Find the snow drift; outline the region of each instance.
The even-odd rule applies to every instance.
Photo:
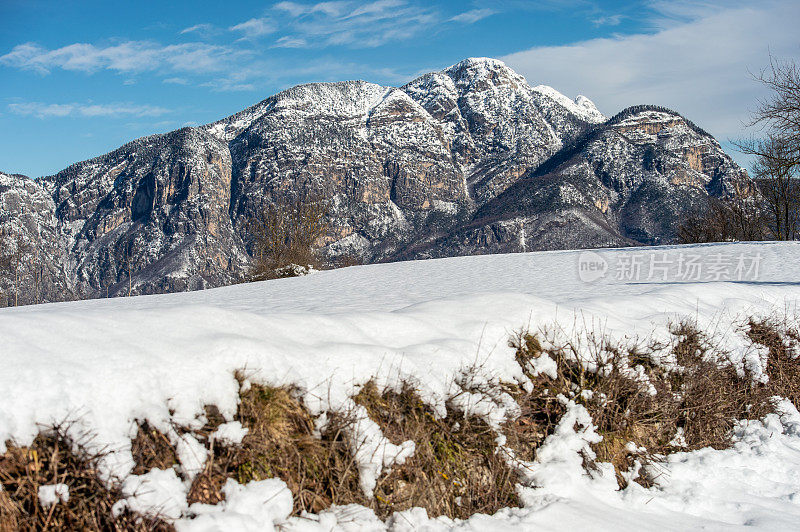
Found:
[[[506,530],[533,527],[561,530],[564,526],[620,529],[790,527],[800,516],[800,415],[787,400],[763,421],[739,424],[733,449],[672,454],[664,464],[669,477],[650,490],[634,484],[620,492],[612,474],[589,477],[582,472],[578,453],[597,437],[583,407],[567,400],[564,425],[546,441],[519,492],[525,506],[460,522],[429,518],[423,509],[409,510],[382,522],[366,507],[335,507],[318,515],[290,519],[291,495],[279,479],[225,486],[226,501],[213,507],[186,504],[186,483],[173,470],[131,475],[134,465],[130,449],[140,420],[169,435],[175,424],[192,427],[204,424],[204,405],[214,404],[230,422],[236,410],[240,387],[234,373],[245,368],[252,383],[297,386],[306,406],[318,415],[352,406],[351,395],[372,378],[382,387],[413,381],[423,399],[442,414],[458,373],[478,360],[497,379],[521,383],[526,379],[506,342],[515,329],[554,324],[567,333],[593,328],[621,341],[660,337],[670,322],[688,316],[715,333],[731,360],[758,376],[759,352],[736,330],[742,317],[795,309],[800,292],[797,268],[800,246],[793,243],[701,245],[619,250],[551,252],[468,257],[354,267],[306,276],[188,293],[31,306],[0,311],[0,391],[0,453],[8,441],[27,446],[44,427],[70,421],[69,432],[78,440],[92,433],[92,446],[112,450],[101,463],[104,478],[120,480],[129,496],[119,505],[144,513],[165,509],[171,518],[197,517],[176,523],[183,530],[259,529],[328,530],[337,525],[346,528],[409,530],[425,525],[431,529]],[[396,446],[385,440],[376,424],[364,419],[356,436],[370,441],[373,451],[363,458],[362,485],[367,492],[382,469],[413,454],[413,444]],[[205,447],[188,435],[172,437],[184,479],[203,466]],[[242,426],[231,425],[219,437],[242,438]],[[595,261],[596,273],[586,276],[586,261]],[[689,259],[700,267],[686,274]]]

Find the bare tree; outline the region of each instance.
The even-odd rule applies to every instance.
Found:
[[[314,199],[294,199],[270,204],[262,211],[250,220],[248,229],[252,238],[252,253],[255,260],[251,278],[257,280],[274,277],[276,269],[292,264],[319,266],[317,251],[320,239],[328,232],[327,209],[322,201]]]
[[[770,65],[755,78],[771,90],[770,96],[759,100],[758,106],[753,115],[751,126],[759,125],[767,128],[772,132],[773,136],[781,139],[783,149],[777,154],[768,150],[757,149],[763,145],[756,144],[752,153],[768,158],[778,156],[780,161],[787,165],[797,166],[800,162],[800,70],[793,60],[783,61],[770,57]]]
[[[128,285],[127,297],[132,297],[132,276],[134,267],[133,260],[131,254],[131,250],[133,246],[133,242],[132,241],[125,244],[123,259],[124,266],[127,277]]]
[[[0,293],[5,301],[5,306],[9,306],[11,298],[8,294],[9,290],[6,285],[7,280],[13,277],[11,273],[11,269],[10,236],[8,231],[4,226],[0,226]]]
[[[778,240],[795,240],[798,236],[798,216],[800,209],[800,187],[796,176],[797,166],[788,162],[791,158],[791,151],[783,138],[770,135],[756,144],[760,153],[756,158],[752,168],[753,176],[767,201],[770,215],[770,221],[769,226],[774,238]]]
[[[798,238],[798,211],[800,207],[800,197],[798,186],[798,174],[800,170],[800,71],[794,61],[781,61],[771,57],[769,66],[755,78],[770,89],[770,95],[760,100],[751,120],[750,126],[758,126],[767,131],[763,138],[752,138],[736,143],[743,153],[755,156],[752,172],[769,205],[770,221],[769,225],[774,239],[789,240]]]

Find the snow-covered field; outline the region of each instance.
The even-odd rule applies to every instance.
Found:
[[[288,518],[292,495],[279,480],[226,486],[227,500],[216,507],[186,506],[187,479],[201,469],[207,450],[191,436],[174,437],[184,481],[171,469],[133,477],[130,441],[142,419],[168,434],[174,425],[203,425],[203,405],[214,404],[229,418],[236,412],[239,386],[233,372],[244,369],[252,381],[272,385],[297,384],[310,411],[318,414],[350,406],[353,390],[375,376],[386,387],[405,379],[414,382],[423,397],[441,412],[459,371],[478,363],[489,377],[525,382],[507,340],[516,330],[556,325],[567,333],[589,329],[623,340],[665,337],[668,323],[689,316],[716,336],[735,362],[759,375],[760,355],[738,330],[742,317],[794,310],[800,295],[800,246],[793,243],[707,245],[584,252],[570,251],[468,257],[354,267],[295,278],[188,293],[0,309],[0,453],[7,439],[26,446],[43,427],[70,419],[72,434],[93,433],[92,445],[114,450],[103,462],[105,476],[122,478],[132,497],[124,504],[144,512],[155,508],[173,517],[200,516],[176,523],[184,530],[265,530],[276,524],[288,530],[378,530],[445,529],[486,530],[637,529],[790,529],[800,524],[800,414],[787,402],[761,422],[740,423],[734,447],[725,451],[704,450],[670,455],[654,488],[646,489],[634,483],[619,491],[612,470],[591,478],[584,474],[578,452],[597,437],[581,406],[571,403],[561,427],[541,448],[519,495],[525,506],[460,522],[428,518],[420,508],[402,513],[383,523],[365,508],[347,506],[305,518]],[[414,450],[411,446],[392,446],[367,419],[358,428],[373,444],[371,455],[363,458],[362,484],[368,491],[370,478]],[[62,487],[45,492],[51,502],[63,496]],[[236,440],[238,427],[230,424],[222,436]],[[486,416],[499,416],[497,408],[488,408]]]

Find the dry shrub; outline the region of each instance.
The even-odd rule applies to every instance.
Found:
[[[20,509],[6,492],[7,491],[0,491],[0,532],[14,532],[21,529],[20,523],[19,521],[22,513]]]
[[[769,356],[767,366],[767,374],[769,378],[768,388],[772,394],[789,399],[795,407],[800,408],[800,359],[795,356],[795,350],[800,343],[800,331],[786,320],[771,319],[751,319],[748,324],[748,335],[752,341],[769,348]]]
[[[684,221],[678,228],[677,234],[679,242],[684,244],[695,243],[741,241],[753,241],[767,239],[769,233],[768,224],[760,205],[755,198],[739,195],[733,195],[725,199],[708,198],[708,204],[701,213],[686,215]]]
[[[657,358],[665,346],[622,347],[594,338],[592,361],[581,361],[579,345],[567,343],[544,349],[539,334],[520,333],[512,341],[518,363],[533,383],[530,393],[518,385],[504,384],[472,390],[468,373],[460,386],[465,390],[492,396],[505,391],[520,405],[520,415],[502,426],[509,447],[523,460],[534,460],[538,449],[566,412],[560,394],[585,406],[603,440],[593,446],[598,461],[613,463],[620,487],[624,487],[634,464],[653,464],[670,452],[711,447],[719,449],[730,446],[731,430],[738,419],[759,419],[774,409],[771,397],[778,395],[800,403],[800,360],[795,358],[800,332],[786,320],[750,320],[745,331],[754,343],[768,347],[768,384],[757,384],[749,374],[741,375],[714,350],[713,340],[688,321],[671,328],[675,340],[669,348],[679,366],[668,370]],[[413,507],[425,507],[429,515],[462,518],[518,505],[515,473],[498,450],[495,431],[480,419],[465,415],[449,404],[446,418],[439,419],[410,384],[382,392],[370,381],[354,398],[395,445],[410,439],[417,445],[414,455],[379,478],[374,498],[368,499],[360,489],[358,468],[344,435],[355,419],[347,413],[331,415],[322,435],[316,430],[315,420],[293,389],[253,385],[243,392],[236,419],[249,429],[241,445],[225,446],[211,441],[211,433],[225,421],[215,407],[206,407],[206,426],[190,433],[210,448],[210,459],[189,490],[188,501],[215,504],[223,499],[222,487],[230,477],[240,483],[280,477],[294,495],[294,514],[321,511],[331,506],[355,503],[370,507],[381,517]],[[30,447],[12,446],[0,459],[0,531],[48,528],[103,530],[167,530],[168,524],[125,514],[113,519],[110,508],[122,496],[117,486],[108,487],[97,479],[97,461],[103,456],[74,453],[62,427],[39,435]],[[132,444],[136,474],[175,466],[177,459],[168,437],[142,422]],[[38,502],[38,486],[65,482],[70,488],[70,500],[45,510]],[[531,362],[545,355],[555,361],[556,375],[533,374]],[[651,487],[655,467],[641,468],[635,481]],[[632,366],[648,378],[647,384],[631,376]],[[680,428],[685,444],[677,445],[675,437]],[[188,428],[174,427],[178,434],[188,433]],[[587,470],[596,466],[585,456]]]
[[[344,254],[336,257],[333,261],[333,268],[343,268],[362,265],[364,264],[364,260],[357,255],[353,254]]]
[[[518,505],[515,489],[516,476],[496,452],[496,433],[482,421],[450,410],[446,419],[437,419],[411,388],[406,386],[401,393],[389,391],[379,395],[373,383],[368,383],[355,398],[356,402],[365,406],[371,418],[379,424],[387,438],[398,444],[411,438],[417,445],[414,456],[379,479],[374,499],[368,499],[360,489],[357,465],[343,433],[353,421],[347,413],[330,415],[328,424],[321,436],[315,432],[314,419],[292,389],[253,385],[241,395],[241,404],[236,417],[249,431],[240,446],[212,448],[212,456],[205,469],[195,480],[188,497],[189,502],[215,503],[222,499],[221,488],[229,477],[241,483],[277,477],[283,480],[294,495],[294,513],[318,512],[331,506],[355,503],[370,507],[380,516],[417,506],[425,507],[430,514],[464,518],[475,513],[492,513],[503,507]]]
[[[472,416],[465,416],[448,405],[448,416],[439,420],[410,385],[404,384],[400,392],[388,390],[380,394],[373,382],[369,382],[354,399],[366,408],[370,416],[381,428],[385,436],[396,444],[409,440],[415,441],[416,447],[414,455],[403,464],[395,466],[391,472],[379,479],[372,507],[378,515],[384,516],[413,507],[424,507],[430,516],[444,515],[453,518],[466,518],[476,513],[491,514],[504,507],[519,506],[515,487],[517,476],[497,452],[496,433],[484,421]]]
[[[248,220],[247,228],[250,236],[252,253],[254,260],[248,280],[257,281],[288,276],[275,271],[289,265],[312,266],[318,270],[321,266],[318,254],[319,244],[330,228],[327,219],[328,211],[324,202],[316,198],[284,198],[268,205]]]
[[[519,437],[509,437],[509,445],[524,459],[533,460],[537,446],[551,433],[565,408],[556,398],[559,394],[587,407],[599,434],[604,437],[601,442],[592,446],[598,461],[613,463],[617,472],[617,480],[622,488],[626,482],[621,473],[632,467],[635,456],[627,449],[628,442],[634,441],[649,448],[663,447],[676,432],[664,422],[667,414],[640,383],[631,378],[623,370],[625,357],[634,355],[639,359],[642,355],[622,351],[606,346],[607,358],[601,359],[599,350],[593,362],[597,369],[581,362],[574,346],[567,346],[561,349],[544,351],[536,335],[521,333],[510,343],[516,350],[517,360],[534,385],[532,391],[518,400],[523,407],[523,411],[550,412],[544,424],[540,423],[536,445],[518,446]],[[534,377],[529,361],[540,356],[548,356],[556,362],[556,378],[541,373]],[[587,459],[585,466],[590,469],[594,465]],[[641,359],[654,368],[654,363]]]
[[[3,487],[0,496],[0,530],[40,530],[47,529],[70,530],[172,530],[169,525],[157,519],[145,519],[125,513],[116,518],[112,516],[111,507],[122,497],[119,488],[115,486],[109,487],[97,478],[97,464],[103,455],[74,452],[63,427],[55,427],[50,431],[39,435],[29,447],[19,447],[9,443],[6,454],[0,456],[0,483]],[[38,497],[39,486],[64,483],[69,487],[69,498],[67,502],[58,502],[47,509],[41,507]]]
[[[710,447],[721,449],[730,446],[731,430],[738,419],[759,419],[774,409],[770,397],[777,391],[754,382],[751,375],[739,376],[730,363],[709,357],[710,340],[687,321],[672,329],[677,340],[672,348],[680,368],[671,372],[656,361],[653,347],[625,349],[602,342],[595,346],[596,355],[590,364],[582,362],[577,350],[569,344],[559,349],[544,350],[536,335],[521,333],[510,344],[517,349],[517,360],[534,383],[533,391],[518,398],[524,409],[538,415],[539,423],[534,423],[538,437],[533,439],[515,435],[519,430],[519,421],[511,425],[509,443],[524,458],[531,459],[531,453],[557,421],[559,409],[553,398],[559,393],[587,407],[603,441],[593,446],[598,461],[613,463],[619,484],[624,488],[626,481],[623,475],[635,462],[645,463],[670,452]],[[557,365],[556,379],[542,374],[534,377],[527,362],[544,355],[551,357]],[[655,392],[646,384],[632,377],[628,368],[642,367]],[[677,447],[674,439],[679,429],[683,431],[685,446]],[[641,477],[636,480],[646,486],[652,485],[652,478]],[[642,452],[630,449],[629,442],[647,450]]]
[[[132,442],[131,450],[135,464],[133,474],[140,475],[144,474],[155,468],[164,470],[172,468],[177,462],[177,458],[173,447],[168,438],[161,432],[151,427],[146,422],[140,424],[136,436]]]
[[[205,469],[196,479],[189,495],[189,502],[215,503],[222,499],[221,488],[229,477],[241,483],[278,477],[285,482],[294,495],[294,513],[318,512],[334,504],[341,505],[352,503],[369,504],[360,489],[357,466],[345,442],[343,431],[349,422],[346,416],[332,416],[321,438],[316,434],[314,420],[292,389],[252,385],[241,397],[241,404],[236,417],[249,431],[240,445],[229,447],[216,445]]]
[[[679,340],[673,349],[678,363],[683,369],[671,376],[680,395],[675,401],[678,408],[678,426],[683,428],[688,449],[707,447],[722,449],[730,445],[731,430],[738,419],[759,419],[774,409],[770,399],[771,394],[766,387],[755,382],[749,372],[741,377],[729,362],[717,360],[709,353],[711,346],[708,338],[691,323],[683,322],[672,330]]]

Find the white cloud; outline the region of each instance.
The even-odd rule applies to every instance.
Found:
[[[366,3],[350,0],[312,3],[304,3],[289,1],[279,2],[272,7],[272,15],[254,19],[232,26],[230,30],[243,32],[246,38],[254,38],[276,33],[278,28],[284,29],[283,34],[273,43],[273,47],[293,48],[308,47],[345,46],[353,48],[368,48],[411,38],[444,20],[436,8],[403,0],[375,0]],[[476,17],[488,16],[485,9],[477,9],[470,15],[464,13],[464,21]]]
[[[90,73],[104,69],[127,73],[159,70],[162,69],[186,72],[213,72],[226,69],[232,61],[249,53],[228,47],[201,43],[187,43],[164,46],[150,41],[127,41],[122,43],[106,46],[100,46],[84,43],[77,43],[54,49],[48,49],[34,43],[26,43],[15,46],[10,52],[0,57],[0,65],[4,65],[46,74],[55,69],[86,72]]]
[[[195,33],[206,34],[214,31],[214,25],[206,23],[201,23],[185,28],[179,32],[180,34]]]
[[[127,103],[93,104],[72,103],[60,104],[37,102],[19,102],[8,104],[8,110],[12,113],[24,116],[32,116],[42,119],[56,117],[103,117],[110,118],[127,116],[146,117],[155,117],[167,114],[170,110],[156,106],[138,105]]]
[[[274,33],[277,29],[276,24],[269,18],[253,18],[247,21],[230,27],[230,31],[235,31],[242,32],[246,38],[255,38]]]
[[[274,9],[288,13],[291,17],[298,17],[302,15],[313,13],[323,13],[332,17],[342,16],[353,2],[347,1],[329,1],[312,4],[306,4],[290,1],[283,1],[273,5]]]
[[[308,46],[308,44],[306,40],[302,38],[298,37],[285,36],[278,39],[272,46],[276,48],[304,48]]]
[[[620,14],[614,14],[616,15],[601,16],[591,21],[596,26],[616,26],[620,24],[624,16]]]
[[[188,85],[190,83],[187,79],[179,77],[170,77],[172,78],[167,78],[163,80],[163,83],[168,84],[184,85]]]
[[[584,94],[593,100],[604,113],[613,114],[630,105],[645,103],[659,104],[675,109],[722,140],[743,135],[743,127],[757,98],[764,94],[764,87],[753,81],[749,72],[756,72],[768,62],[770,50],[776,56],[800,59],[796,28],[800,15],[800,4],[792,1],[759,3],[757,7],[723,8],[730,3],[719,4],[713,10],[708,1],[693,11],[690,5],[670,5],[670,23],[661,18],[661,28],[653,33],[596,39],[563,46],[538,47],[508,55],[502,58],[508,65],[524,75],[533,84],[548,84],[569,95]]]
[[[483,19],[496,13],[493,9],[487,8],[479,8],[464,12],[452,17],[449,21],[471,24]]]

